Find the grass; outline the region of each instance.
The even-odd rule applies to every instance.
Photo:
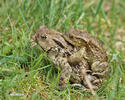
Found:
[[[102,42],[104,47],[106,50],[109,57],[109,64],[111,68],[110,76],[104,83],[100,89],[96,90],[97,95],[98,99],[117,100],[124,100],[125,98],[125,55],[124,51],[125,45],[124,46],[125,40],[125,12],[124,14],[125,6],[125,0],[96,0],[98,1],[92,0],[1,0],[0,5],[0,85],[1,89],[0,96],[1,100],[14,100],[21,99],[25,100],[27,99],[36,100],[34,99],[40,100],[44,99],[51,100],[82,100],[93,99],[93,96],[89,93],[85,91],[77,89],[71,89],[68,83],[66,90],[59,91],[56,87],[58,80],[60,71],[55,68],[55,67],[41,51],[42,50],[38,47],[32,49],[30,48],[31,44],[30,42],[31,36],[41,25],[45,25],[51,28],[56,29],[61,32],[65,32],[71,27],[75,28],[84,29],[96,37]],[[24,96],[15,96],[11,95],[15,92],[21,94]],[[116,45],[120,42],[120,45]]]

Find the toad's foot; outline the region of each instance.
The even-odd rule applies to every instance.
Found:
[[[62,70],[61,73],[59,80],[59,87],[61,88],[65,88],[67,83],[68,83],[71,75],[72,69],[68,62],[67,63],[67,59],[66,58],[58,57],[57,57],[54,62],[58,64],[56,65],[60,65]]]

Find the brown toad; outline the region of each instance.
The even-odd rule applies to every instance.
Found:
[[[80,53],[84,54],[83,50],[79,52],[78,50],[78,53],[72,44],[68,44],[63,37],[62,33],[59,32],[55,30],[51,29],[49,29],[45,26],[41,26],[38,30],[32,37],[33,41],[40,45],[47,54],[47,55],[53,62],[56,66],[60,66],[62,70],[60,77],[59,83],[60,87],[65,87],[65,85],[68,81],[69,80],[73,82],[74,83],[76,83],[81,84],[79,83],[84,82],[85,84],[86,79],[84,79],[84,72],[83,74],[84,69],[88,70],[89,68],[88,63],[84,58],[80,59],[79,58]],[[76,59],[74,58],[78,57],[79,63],[74,64],[73,60],[69,60],[72,59]],[[98,78],[91,76],[93,75],[89,75],[89,80],[92,81],[97,79]],[[71,56],[71,55],[75,55],[76,56]],[[77,53],[77,54],[75,53],[76,51]]]

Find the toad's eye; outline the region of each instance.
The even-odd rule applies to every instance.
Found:
[[[45,35],[41,35],[41,37],[40,35],[41,39],[46,39],[48,37]]]

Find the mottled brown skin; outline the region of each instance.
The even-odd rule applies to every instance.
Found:
[[[56,66],[60,66],[62,70],[59,81],[59,86],[63,88],[68,81],[69,80],[74,83],[76,83],[81,84],[79,83],[84,82],[84,77],[82,71],[85,67],[86,71],[87,69],[88,71],[89,67],[87,60],[82,57],[82,59],[79,57],[84,54],[83,49],[82,49],[77,52],[73,45],[74,44],[68,44],[63,37],[62,33],[59,32],[55,30],[51,29],[49,29],[45,26],[41,26],[38,30],[32,37],[33,41],[37,43],[47,54],[47,55],[53,62]],[[93,81],[93,77],[94,76],[90,75],[89,76],[90,81]],[[77,57],[78,61],[76,59]],[[75,53],[76,52],[78,53]]]
[[[75,47],[77,48],[77,52],[72,55],[73,56],[75,56],[70,58],[69,58],[71,63],[75,62],[82,61],[83,58],[87,60],[87,61],[91,67],[91,69],[93,73],[93,75],[98,75],[99,77],[103,77],[107,74],[108,70],[108,62],[107,64],[108,59],[107,55],[102,46],[100,42],[90,34],[89,34],[83,30],[73,29],[71,29],[66,33],[67,34],[63,36],[66,41],[67,41]],[[79,58],[76,56],[79,55]]]

